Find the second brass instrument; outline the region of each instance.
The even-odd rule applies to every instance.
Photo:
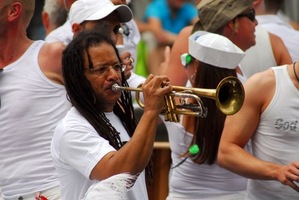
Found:
[[[200,98],[201,97],[209,98],[215,100],[216,106],[220,111],[226,115],[232,115],[238,112],[241,108],[243,104],[244,100],[244,89],[242,83],[236,77],[230,76],[221,80],[216,89],[192,88],[177,86],[173,86],[173,92],[165,95],[165,107],[162,113],[165,117],[165,121],[179,122],[179,115],[189,115],[201,117],[206,117],[208,113],[207,108],[203,104]],[[136,88],[124,87],[114,84],[112,87],[113,91],[122,90],[132,91],[136,92],[136,100],[138,104],[142,109],[144,106],[140,99],[140,92],[142,92],[140,87]],[[185,98],[190,98],[194,99],[196,103],[186,103]],[[175,99],[176,97],[181,99],[177,105]]]

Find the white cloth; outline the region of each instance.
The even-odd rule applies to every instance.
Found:
[[[299,131],[298,127],[299,111],[299,91],[294,85],[289,76],[286,66],[272,67],[275,74],[276,82],[276,86],[275,93],[269,105],[261,115],[259,124],[252,140],[252,148],[254,156],[262,160],[285,165],[289,164],[290,162],[299,160],[299,150],[298,146],[299,142]],[[273,181],[253,180],[249,179],[247,190],[247,199],[252,200],[257,199],[294,200],[299,198],[299,194],[294,190],[288,186],[286,186],[277,181]]]
[[[275,15],[259,15],[257,16],[256,16],[258,23],[270,32],[280,37],[283,41],[289,51],[290,54],[293,62],[298,61],[299,59],[299,50],[298,52],[299,46],[299,31],[298,31],[294,29],[286,22],[282,20],[279,16]]]
[[[57,186],[56,187],[42,191],[39,192],[41,196],[42,196],[48,199],[49,200],[61,200],[61,193],[60,188],[61,187]],[[27,200],[35,200],[37,193],[32,193],[28,195],[23,195],[18,198],[18,199]],[[0,196],[0,200],[16,200],[16,198],[9,198],[1,199],[1,197]]]
[[[134,58],[135,62],[133,63],[137,63],[137,46],[141,38],[141,36],[137,25],[135,21],[132,18],[132,20],[124,24],[128,27],[129,33],[128,35],[123,34],[123,38],[125,49],[125,50],[130,52],[131,53],[131,57]]]
[[[115,200],[130,200],[127,194],[130,189],[131,189],[139,175],[133,176],[129,174],[124,173],[122,174],[117,174],[99,182],[97,182],[90,187],[87,192],[86,195],[83,200],[104,200],[108,199]]]
[[[34,193],[59,186],[58,178],[52,160],[50,148],[50,144],[54,130],[59,120],[62,119],[71,106],[66,97],[66,92],[64,86],[55,83],[49,80],[42,72],[38,64],[38,56],[40,49],[45,42],[36,40],[18,60],[6,66],[0,74],[0,97],[1,101],[0,120],[0,187],[5,198],[12,198],[16,199],[22,195],[36,194]]]
[[[61,26],[52,31],[46,36],[45,41],[45,42],[49,43],[54,42],[61,42],[67,45],[71,42],[73,38],[73,34],[69,19],[67,19],[67,21]]]
[[[221,199],[227,196],[232,200],[240,199],[240,196],[244,198],[244,194],[246,187],[247,179],[222,168],[216,164],[209,165],[207,164],[197,164],[188,158],[184,163],[170,170],[169,177],[169,193],[168,200],[179,199],[190,199],[194,200],[205,199]],[[169,122],[165,122],[167,128],[171,150],[172,166],[175,166],[184,159],[180,156],[187,151],[192,140],[192,135],[186,131],[182,125],[178,123]]]
[[[90,186],[96,182],[89,179],[92,170],[101,159],[104,156],[108,153],[115,150],[109,143],[108,141],[98,135],[96,131],[88,121],[73,107],[67,114],[65,118],[60,122],[55,130],[51,146],[52,154],[54,163],[57,170],[60,181],[62,193],[62,199],[67,200],[71,199],[76,200],[82,199]],[[147,196],[144,172],[138,178],[132,189],[128,193],[128,198],[133,200],[136,199],[147,199]],[[113,125],[120,134],[121,140],[126,142],[130,139],[119,118],[114,113],[105,113],[108,119],[113,122]]]
[[[268,31],[260,25],[258,25],[255,32],[256,38],[256,45],[250,48],[245,52],[246,54],[244,58],[242,60],[239,65],[241,69],[243,74],[248,78],[254,74],[265,70],[273,66],[277,66],[277,64],[274,56],[270,39]]]

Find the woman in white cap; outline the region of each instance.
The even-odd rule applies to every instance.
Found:
[[[169,135],[169,140],[171,149],[172,165],[169,180],[169,194],[166,200],[190,199],[188,200],[203,199],[227,199],[231,200],[244,198],[244,194],[246,187],[247,179],[226,170],[217,165],[216,160],[218,147],[226,115],[217,109],[214,99],[202,98],[204,116],[200,117],[192,117],[186,114],[182,118],[182,124],[165,122]],[[236,46],[227,38],[218,34],[210,33],[202,31],[197,31],[189,37],[189,53],[182,57],[183,65],[187,68],[193,68],[194,73],[190,76],[192,87],[201,88],[215,89],[220,81],[229,76],[237,77],[236,70],[238,63],[242,60],[244,53],[241,49]],[[237,78],[233,78],[239,91],[241,97],[243,90],[242,85]],[[241,106],[243,102],[242,96],[239,106]]]

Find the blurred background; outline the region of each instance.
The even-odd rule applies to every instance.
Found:
[[[28,36],[32,39],[44,39],[46,34],[42,21],[42,13],[44,5],[45,0],[35,0],[36,4],[35,13],[30,25],[28,29]],[[282,8],[282,12],[290,19],[295,22],[299,23],[299,1],[297,0],[286,0],[283,7]],[[135,15],[136,19],[143,20],[144,12],[147,5],[151,0],[131,0],[131,2],[129,5],[133,11],[134,15]],[[189,0],[194,2],[197,0]]]

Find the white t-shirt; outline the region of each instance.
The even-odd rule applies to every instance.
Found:
[[[101,159],[104,156],[108,153],[115,150],[106,139],[100,137],[90,123],[78,112],[76,108],[72,108],[67,114],[65,118],[59,123],[55,130],[51,146],[53,160],[59,176],[60,180],[63,200],[79,200],[83,198],[88,189],[95,181],[89,179],[92,170]],[[147,199],[147,196],[144,172],[138,178],[132,189],[128,193],[129,199]],[[113,125],[120,134],[121,140],[127,142],[130,138],[123,126],[119,118],[114,113],[105,113],[109,121],[113,121]]]

